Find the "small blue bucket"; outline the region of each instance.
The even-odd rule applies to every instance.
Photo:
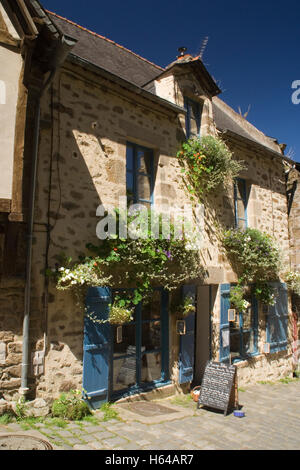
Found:
[[[234,416],[238,417],[240,418],[245,417],[245,412],[236,410],[234,412]]]

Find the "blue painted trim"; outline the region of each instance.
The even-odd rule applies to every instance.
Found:
[[[228,330],[230,335],[230,329],[228,318],[228,310],[230,307],[229,294],[230,296],[230,284],[221,284],[220,287],[220,339],[219,362],[225,362],[229,361],[230,357],[230,346],[223,347],[223,343],[222,332]]]
[[[267,318],[266,337],[267,342],[270,344],[270,353],[274,353],[287,350],[288,342],[288,307],[287,286],[285,283],[275,282],[270,282],[269,285],[278,289],[279,293],[275,306],[269,306],[269,313]],[[280,331],[284,333],[285,338],[280,340],[275,341],[271,341],[271,325],[272,319],[277,319],[278,323],[282,325],[283,329],[284,330]],[[282,297],[284,294],[284,307],[285,311],[278,314],[278,309],[281,305]]]

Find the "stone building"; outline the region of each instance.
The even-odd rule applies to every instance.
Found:
[[[283,250],[286,263],[290,258],[288,215],[284,161],[288,161],[277,141],[266,136],[228,106],[218,96],[221,91],[199,57],[192,57],[184,51],[165,70],[110,40],[43,9],[37,1],[25,0],[26,11],[19,11],[13,2],[6,0],[0,10],[1,41],[0,58],[20,86],[10,102],[9,126],[7,154],[1,162],[4,166],[0,175],[5,184],[1,196],[0,254],[2,262],[0,293],[0,390],[5,399],[19,391],[28,396],[56,397],[61,391],[85,387],[95,402],[120,398],[132,393],[173,391],[180,386],[200,383],[207,360],[227,360],[230,356],[237,366],[239,385],[290,375],[293,371],[290,323],[291,313],[290,300],[283,284],[277,285],[281,308],[279,315],[267,315],[262,306],[253,301],[242,326],[241,319],[237,314],[234,335],[230,333],[228,317],[230,284],[238,280],[222,250],[212,220],[215,215],[228,228],[242,221],[273,236]],[[213,196],[208,207],[204,207],[202,253],[207,275],[189,287],[195,296],[196,314],[186,319],[187,335],[177,335],[175,318],[169,311],[170,301],[162,289],[155,291],[150,310],[141,306],[134,325],[124,326],[120,343],[113,327],[108,334],[108,346],[96,343],[85,347],[84,314],[69,292],[58,291],[44,273],[54,268],[62,251],[75,259],[86,253],[86,242],[97,243],[96,228],[99,221],[96,211],[99,206],[116,206],[129,188],[130,156],[141,155],[153,171],[142,175],[134,174],[132,178],[143,176],[141,200],[158,210],[163,206],[182,206],[190,201],[180,182],[180,167],[176,155],[182,141],[189,135],[222,135],[237,159],[246,161],[247,166],[236,188]],[[34,33],[12,48],[8,40],[8,26],[17,37],[17,25],[11,24],[17,10],[19,22],[28,21]],[[161,341],[149,349],[143,344],[142,324],[149,336],[153,318],[157,319]],[[283,321],[279,339],[275,321]],[[11,274],[13,258],[19,271]],[[0,120],[7,114],[0,103]],[[22,69],[32,71],[22,80]],[[119,380],[126,367],[131,373]],[[17,233],[16,238],[7,235],[7,230]],[[0,83],[8,83],[1,71]],[[91,376],[94,388],[89,388]],[[29,56],[33,62],[26,65]]]
[[[287,189],[288,203],[289,225],[291,260],[291,270],[300,272],[300,194],[300,165],[296,162],[287,172]],[[292,332],[293,340],[293,350],[294,368],[299,370],[300,366],[300,357],[299,353],[300,339],[300,296],[295,293],[292,293],[292,304],[293,334]]]

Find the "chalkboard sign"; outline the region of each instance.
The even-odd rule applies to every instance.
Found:
[[[224,364],[222,363],[209,361],[206,366],[201,386],[201,391],[198,402],[198,409],[200,405],[202,405],[212,408],[223,410],[226,417],[229,407],[234,408],[237,399],[236,395],[237,391],[236,382],[236,366]]]

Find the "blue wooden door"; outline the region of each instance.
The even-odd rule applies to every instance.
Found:
[[[109,311],[109,305],[112,301],[111,290],[105,287],[90,287],[87,293],[86,302],[86,312],[84,322],[83,382],[84,397],[91,408],[95,409],[108,400],[109,376],[109,370],[111,350],[111,327],[109,323],[104,321],[108,319]]]
[[[181,384],[193,381],[194,371],[194,365],[195,343],[195,313],[192,313],[185,318],[186,326],[186,333],[180,336],[180,349],[179,372],[179,383]],[[192,285],[187,285],[182,287],[182,297],[188,296],[194,299],[194,305],[196,302],[196,286]]]
[[[228,317],[228,311],[230,308],[230,284],[221,284],[220,287],[221,300],[220,311],[220,353],[219,358],[220,362],[229,362],[230,358],[230,327]]]

